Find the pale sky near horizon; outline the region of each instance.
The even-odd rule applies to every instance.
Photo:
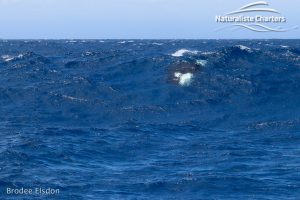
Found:
[[[0,38],[7,39],[99,39],[208,39],[271,38],[289,38],[298,39],[300,35],[300,29],[281,33],[257,33],[247,30],[229,30],[215,31],[222,25],[215,23],[215,16],[227,13],[255,0],[212,0],[208,1],[194,0],[0,0],[0,21],[1,25],[0,34]],[[282,25],[287,28],[300,25],[300,15],[298,10],[300,7],[300,1],[290,0],[267,0],[271,7],[280,11],[287,19],[287,23]]]

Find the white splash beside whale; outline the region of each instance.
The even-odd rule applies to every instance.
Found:
[[[191,73],[184,73],[184,74],[179,72],[175,72],[174,75],[175,79],[179,81],[177,82],[182,86],[189,86],[191,84],[193,76],[195,76]]]

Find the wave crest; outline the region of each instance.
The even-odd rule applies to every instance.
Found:
[[[198,51],[185,49],[181,49],[179,50],[178,50],[172,54],[170,54],[174,57],[181,57],[185,55],[186,54],[190,54],[194,55],[198,53]]]

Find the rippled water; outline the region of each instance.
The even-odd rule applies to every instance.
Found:
[[[300,199],[300,193],[300,47],[300,40],[141,40],[126,41],[116,40],[4,41],[0,45],[0,199],[195,199]],[[60,189],[60,193],[56,195],[6,195],[6,188],[29,188],[39,187]]]

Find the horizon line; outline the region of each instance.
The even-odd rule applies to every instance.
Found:
[[[0,42],[2,40],[300,40],[300,38],[0,38]]]

